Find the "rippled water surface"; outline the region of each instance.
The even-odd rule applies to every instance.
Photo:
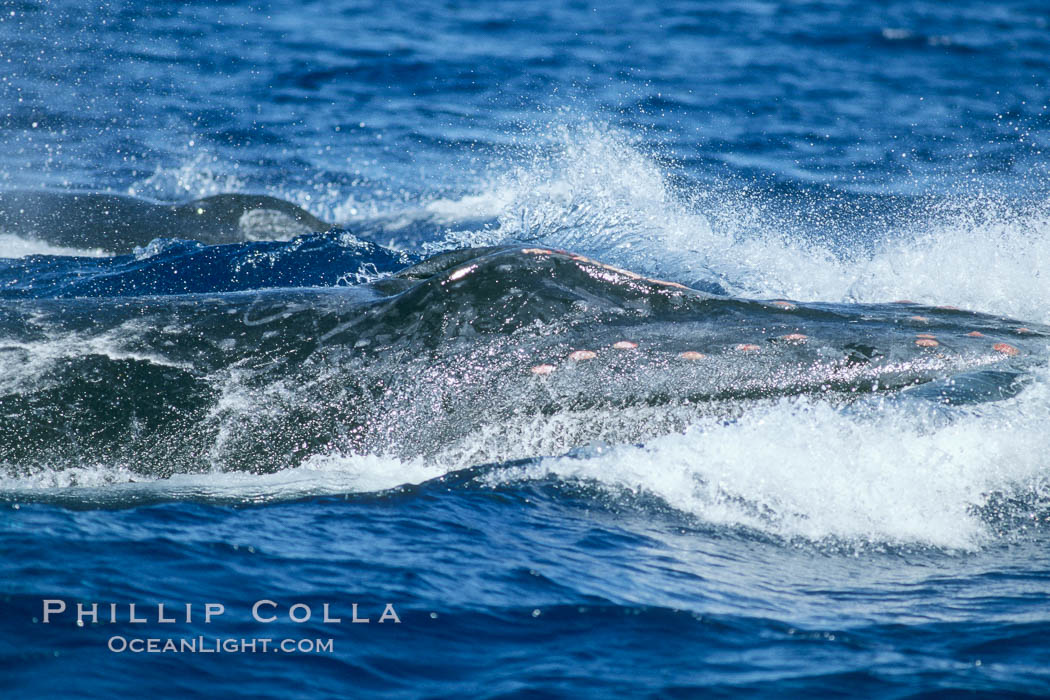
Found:
[[[1050,12],[1039,2],[401,3],[275,2],[0,2],[0,575],[0,685],[26,697],[113,696],[611,697],[729,695],[1043,695],[1050,680],[1050,372],[1050,288],[1041,262],[1049,258]]]

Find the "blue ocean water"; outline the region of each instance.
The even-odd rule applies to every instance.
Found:
[[[1049,257],[1050,11],[1038,2],[454,2],[0,2],[0,687],[13,696],[557,697],[1045,695],[1050,687],[1050,372],[1050,287],[1040,264]]]

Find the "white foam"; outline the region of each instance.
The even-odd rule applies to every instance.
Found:
[[[869,543],[905,543],[964,549],[978,548],[994,535],[976,511],[995,493],[1050,496],[1050,473],[1045,458],[1050,442],[1044,429],[1050,398],[1046,383],[1014,399],[985,408],[983,415],[965,413],[948,422],[906,404],[873,405],[864,412],[838,410],[815,400],[787,400],[753,410],[734,423],[703,420],[684,433],[657,438],[641,446],[619,446],[597,449],[591,456],[550,458],[534,465],[503,470],[489,476],[494,483],[552,477],[593,482],[613,492],[653,493],[674,508],[711,523],[754,528],[778,536],[819,541],[830,538]]]
[[[101,248],[85,249],[52,245],[41,240],[0,232],[0,258],[21,258],[34,255],[91,257],[102,257],[110,254]]]
[[[441,475],[444,471],[417,461],[404,461],[381,456],[332,454],[312,457],[299,466],[267,474],[216,471],[196,474],[178,474],[165,478],[142,476],[122,467],[95,465],[54,470],[43,468],[28,475],[0,476],[0,489],[8,498],[49,496],[81,501],[126,502],[138,499],[178,499],[187,498],[227,502],[258,503],[281,501],[307,497],[383,491],[404,484],[419,483]]]
[[[978,199],[967,202],[968,211],[952,215],[934,224],[933,228],[905,239],[884,244],[872,257],[842,267],[841,276],[850,283],[842,296],[868,301],[896,298],[907,298],[929,304],[947,304],[1050,324],[1050,284],[1040,263],[1050,258],[1050,202],[1034,212],[1021,213]],[[998,209],[991,218],[977,212],[987,206]],[[816,287],[812,293],[824,291]]]
[[[731,245],[710,252],[709,266],[730,278],[745,295],[760,297],[783,297],[806,301],[883,303],[901,298],[928,305],[945,305],[1050,324],[1050,285],[1038,263],[1050,257],[1050,201],[1023,211],[988,197],[976,196],[926,215],[922,224],[905,231],[874,230],[867,233],[875,243],[869,252],[835,250],[831,246],[783,234],[791,228],[770,218],[741,217]]]

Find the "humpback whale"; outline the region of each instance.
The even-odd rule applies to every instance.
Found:
[[[329,225],[294,204],[266,195],[220,194],[177,204],[160,204],[124,195],[92,193],[37,191],[0,191],[0,232],[36,239],[52,245],[75,248],[101,249],[114,254],[127,254],[157,238],[193,239],[209,245],[250,240],[286,240],[298,234],[329,229]]]
[[[597,441],[629,442],[683,428],[702,415],[737,416],[753,403],[809,395],[842,406],[882,395],[948,402],[995,401],[1022,390],[1030,368],[1045,361],[1049,328],[992,315],[910,303],[850,304],[739,298],[715,294],[644,276],[566,251],[521,245],[448,251],[369,283],[346,287],[279,289],[167,296],[10,299],[0,306],[0,353],[18,387],[0,387],[0,462],[10,465],[102,460],[157,474],[220,468],[269,471],[297,465],[308,455],[332,450],[429,458],[469,455],[470,463],[553,454]],[[195,255],[215,257],[207,247],[182,259],[183,270],[193,268]]]

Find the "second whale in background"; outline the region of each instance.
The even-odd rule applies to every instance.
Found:
[[[93,193],[30,191],[0,192],[0,232],[38,240],[51,245],[84,249],[100,249],[113,254],[127,254],[157,238],[191,239],[210,245],[251,240],[283,240],[305,233],[327,230],[331,226],[294,204],[271,196],[244,194],[219,194],[179,204],[155,203],[125,195]]]

